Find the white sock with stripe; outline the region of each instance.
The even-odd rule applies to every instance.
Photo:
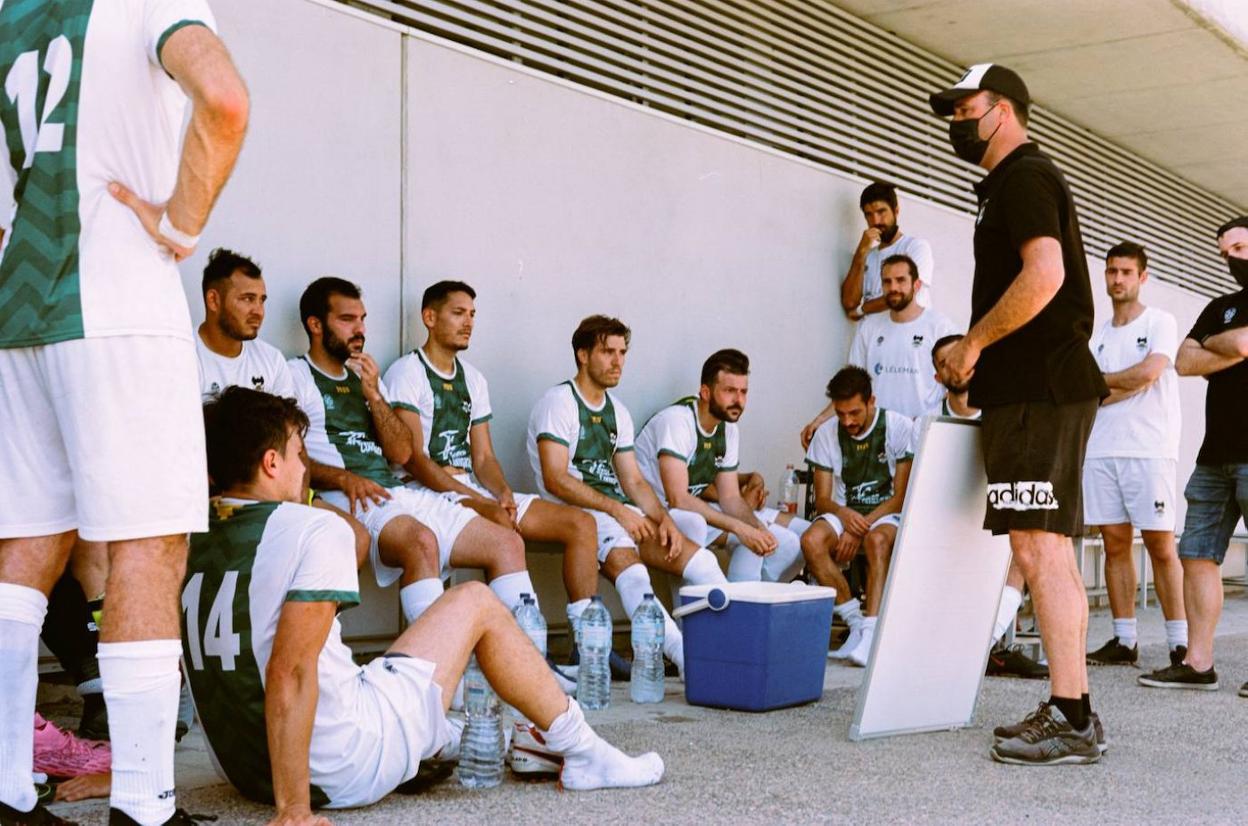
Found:
[[[0,706],[5,710],[0,716],[0,802],[24,813],[34,809],[37,799],[32,779],[33,759],[33,719],[38,681],[37,665],[39,636],[46,613],[47,598],[36,589],[9,583],[0,583]]]

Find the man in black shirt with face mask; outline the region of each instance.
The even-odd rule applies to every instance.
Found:
[[[997,728],[992,757],[1001,762],[1025,765],[1098,762],[1099,721],[1091,711],[1084,651],[1088,611],[1085,590],[1069,537],[1083,533],[1081,475],[1086,444],[1099,401],[1108,391],[1088,347],[1094,315],[1090,281],[1073,199],[1063,176],[1026,134],[1030,94],[1019,76],[1001,65],[981,64],[971,67],[953,87],[929,97],[934,113],[952,117],[950,139],[957,156],[989,171],[975,187],[979,204],[974,237],[975,264],[970,331],[946,353],[941,380],[970,384],[969,404],[982,409],[982,434],[988,489],[985,528],[996,534],[1008,533],[1014,558],[1030,587],[1051,672],[1051,697],[1019,724]]]
[[[1183,376],[1203,376],[1207,379],[1205,436],[1184,494],[1188,505],[1179,551],[1184,573],[1184,597],[1189,619],[1189,645],[1185,661],[1137,679],[1148,687],[1218,690],[1218,680],[1213,661],[1214,632],[1221,612],[1223,595],[1220,567],[1236,524],[1248,511],[1248,430],[1244,426],[1244,403],[1248,398],[1248,216],[1240,216],[1217,229],[1219,251],[1241,290],[1215,299],[1208,304],[1181,345],[1176,358],[1176,371]],[[1239,689],[1240,696],[1248,697],[1248,682]]]

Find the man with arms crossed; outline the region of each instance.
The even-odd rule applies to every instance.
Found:
[[[1000,65],[980,64],[969,69],[952,88],[929,96],[935,114],[953,117],[949,138],[958,157],[990,171],[975,187],[980,205],[974,236],[975,267],[970,331],[945,356],[945,374],[956,383],[969,382],[970,403],[982,410],[982,440],[988,488],[984,528],[1009,536],[1013,556],[1030,588],[1051,673],[1051,698],[1017,725],[998,728],[991,756],[998,761],[1023,765],[1096,762],[1101,758],[1088,691],[1085,652],[1088,603],[1070,537],[1083,532],[1080,472],[1098,400],[1108,392],[1087,346],[1093,321],[1092,295],[1073,197],[1061,173],[1026,135],[1029,94],[1019,75]]]
[[[837,589],[834,610],[850,627],[850,636],[830,657],[865,667],[868,660],[909,477],[913,455],[914,424],[912,419],[877,405],[869,374],[858,366],[846,366],[829,381],[826,391],[837,417],[818,428],[805,457],[812,470],[817,518],[800,540],[807,567],[819,583]],[[865,610],[854,597],[841,570],[861,550],[866,552],[868,576]]]
[[[492,412],[486,379],[477,369],[456,355],[468,347],[475,325],[475,292],[469,285],[455,281],[441,281],[424,290],[421,318],[429,333],[425,346],[393,362],[384,376],[394,410],[411,432],[415,450],[406,466],[418,486],[442,493],[448,499],[474,509],[528,540],[558,542],[564,546],[564,582],[570,604],[588,600],[596,593],[598,574],[596,531],[592,518],[579,509],[545,501],[532,494],[514,494],[493,451],[490,427]]]
[[[1111,392],[1096,414],[1082,474],[1086,523],[1100,527],[1105,553],[1105,572],[1115,636],[1086,658],[1091,665],[1136,664],[1138,656],[1135,610],[1136,574],[1133,559],[1134,530],[1138,528],[1153,564],[1155,587],[1163,611],[1171,664],[1181,663],[1186,653],[1187,627],[1182,598],[1182,568],[1175,549],[1176,472],[1181,418],[1177,382],[1173,364],[1178,345],[1175,317],[1162,310],[1144,305],[1139,298],[1140,289],[1148,278],[1146,251],[1140,245],[1124,241],[1107,251],[1105,272],[1106,288],[1113,305],[1113,316],[1098,328],[1091,341],[1092,352]]]
[[[306,446],[312,462],[312,483],[329,503],[358,517],[373,539],[370,550],[376,580],[382,588],[400,582],[400,601],[405,619],[411,624],[443,593],[443,573],[453,566],[480,568],[505,606],[516,603],[521,592],[534,593],[526,567],[523,542],[516,534],[428,490],[406,488],[391,467],[409,464],[414,449],[410,430],[396,416],[375,361],[364,351],[366,310],[357,286],[342,279],[324,276],[308,286],[300,300],[300,312],[310,344],[307,356],[290,361],[298,402],[311,421]]]
[[[1205,436],[1184,494],[1188,505],[1179,550],[1183,573],[1183,595],[1189,623],[1189,643],[1185,661],[1137,679],[1148,687],[1206,690],[1218,690],[1218,680],[1214,665],[1214,637],[1224,597],[1220,567],[1236,524],[1248,513],[1248,431],[1244,426],[1244,403],[1248,394],[1248,216],[1241,216],[1220,227],[1217,233],[1218,248],[1240,290],[1212,301],[1207,305],[1180,346],[1175,365],[1179,375],[1206,377]],[[1248,682],[1239,687],[1239,696],[1248,698]]]
[[[207,487],[190,318],[174,262],[191,255],[243,142],[249,99],[203,0],[116,0],[106,3],[53,3],[11,0],[0,5],[0,72],[7,93],[0,95],[0,397],[0,467],[6,468],[0,487],[0,709],[0,822],[60,823],[37,805],[31,771],[38,635],[49,591],[60,575],[75,538],[108,543],[109,569],[98,656],[113,749],[112,824],[184,822],[174,800],[173,748],[179,689],[178,595],[186,553],[186,534],[207,526]],[[192,107],[185,146],[177,145],[188,96]],[[171,458],[152,465],[151,455]]]
[[[571,339],[577,370],[575,378],[550,388],[536,404],[530,416],[526,442],[533,471],[543,497],[587,510],[597,526],[597,551],[602,574],[614,583],[626,613],[631,617],[652,587],[646,565],[683,577],[686,584],[717,584],[727,582],[714,555],[683,536],[640,471],[634,452],[634,427],[629,411],[610,391],[620,382],[631,335],[630,329],[617,319],[595,314],[581,321]],[[664,653],[684,674],[683,637],[665,611]],[[568,606],[570,624],[576,629],[588,599]]]
[[[379,657],[361,669],[342,640],[336,612],[359,602],[358,581],[351,553],[351,535],[340,519],[301,504],[305,466],[301,441],[309,421],[293,401],[233,386],[205,407],[209,468],[224,492],[211,517],[209,533],[193,537],[183,597],[185,658],[209,748],[230,782],[248,798],[277,806],[275,824],[325,824],[311,808],[368,806],[415,776],[421,759],[457,757],[460,735],[445,718],[450,699],[472,653],[499,694],[536,724],[547,748],[562,757],[562,787],[576,790],[649,785],[660,781],[664,765],[656,753],[630,759],[599,738],[585,721],[578,705],[560,690],[537,651],[496,598],[478,582],[461,585],[442,596]]]
[[[738,473],[739,430],[736,423],[743,413],[748,394],[749,359],[743,352],[730,349],[714,352],[703,365],[698,396],[682,399],[658,412],[644,425],[636,441],[636,453],[644,478],[665,505],[682,534],[705,548],[728,532],[727,546],[732,550],[727,580],[788,582],[800,571],[802,560],[798,536],[786,527],[765,524],[743,498]],[[707,502],[702,496],[713,487],[715,503]]]
[[[849,319],[857,321],[871,314],[884,312],[888,308],[882,278],[882,261],[892,255],[906,255],[916,262],[919,273],[915,279],[923,283],[917,299],[922,307],[930,306],[930,286],[934,275],[934,260],[929,243],[923,239],[902,234],[898,225],[899,207],[896,189],[891,183],[872,182],[860,194],[860,207],[867,225],[855,250],[841,288],[842,305]]]

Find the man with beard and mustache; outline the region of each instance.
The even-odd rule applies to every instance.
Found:
[[[749,358],[734,348],[714,352],[703,364],[698,395],[681,399],[653,415],[636,438],[636,452],[643,475],[662,501],[671,508],[671,516],[684,535],[705,548],[725,534],[732,553],[728,573],[729,581],[789,582],[800,571],[802,560],[798,533],[778,522],[779,511],[757,512],[743,499],[738,475],[739,421],[748,397]],[[796,528],[810,524],[794,518]]]
[[[1212,300],[1202,312],[1178,350],[1174,366],[1181,376],[1202,376],[1207,379],[1205,436],[1184,494],[1188,505],[1178,553],[1184,573],[1183,595],[1189,623],[1189,642],[1185,661],[1137,679],[1148,687],[1215,690],[1219,687],[1213,659],[1214,635],[1224,599],[1220,567],[1236,524],[1248,513],[1248,432],[1243,423],[1244,400],[1248,398],[1248,216],[1241,216],[1219,227],[1217,234],[1219,250],[1241,290]],[[1239,696],[1248,698],[1248,682],[1239,688]]]
[[[618,319],[596,314],[582,320],[571,338],[577,369],[576,376],[549,389],[536,404],[529,419],[526,442],[532,469],[544,498],[584,509],[596,522],[598,559],[602,575],[613,582],[628,616],[632,617],[647,592],[653,592],[647,565],[682,578],[686,584],[721,584],[727,582],[714,554],[682,535],[658,496],[642,474],[635,454],[633,421],[627,409],[611,390],[620,382],[631,335],[629,328]],[[684,675],[683,636],[665,611],[664,653]],[[568,606],[573,629],[579,623],[580,613],[587,605]]]
[[[899,207],[896,189],[891,183],[873,182],[864,189],[860,196],[860,207],[867,225],[860,239],[841,287],[842,306],[850,320],[858,321],[868,315],[888,310],[882,278],[882,261],[891,255],[906,255],[916,261],[922,286],[918,294],[918,303],[925,307],[930,305],[930,287],[934,274],[934,261],[930,245],[926,240],[901,233],[898,225]]]
[[[300,311],[310,344],[308,354],[290,362],[298,403],[311,422],[304,442],[312,462],[311,480],[328,502],[357,516],[373,539],[370,550],[375,577],[381,588],[400,581],[400,601],[406,622],[413,623],[443,592],[442,575],[451,567],[483,568],[488,583],[505,605],[514,605],[521,593],[535,593],[525,562],[524,545],[518,534],[449,501],[431,490],[407,488],[392,468],[410,463],[414,449],[412,434],[390,406],[389,394],[374,360],[364,351],[366,310],[357,286],[340,278],[324,277],[311,283],[300,299]]]
[[[836,588],[834,612],[851,628],[849,638],[829,656],[863,666],[867,663],[910,473],[915,429],[913,419],[877,405],[870,375],[859,366],[846,366],[835,374],[825,389],[836,417],[817,428],[805,458],[812,471],[818,517],[800,539],[807,568],[820,584]],[[865,551],[868,569],[865,607],[858,605],[841,570],[860,551]]]
[[[1178,349],[1177,323],[1169,312],[1142,304],[1138,295],[1148,276],[1146,250],[1138,244],[1124,241],[1107,251],[1105,274],[1106,288],[1113,305],[1113,316],[1098,327],[1089,345],[1111,391],[1098,410],[1089,440],[1083,471],[1085,522],[1099,527],[1104,542],[1106,582],[1113,619],[1114,637],[1086,657],[1091,665],[1135,665],[1139,654],[1134,598],[1137,585],[1132,553],[1137,528],[1153,565],[1156,592],[1162,607],[1171,664],[1180,664],[1186,654],[1187,630],[1182,591],[1182,568],[1175,549],[1176,474],[1181,419],[1177,376],[1172,365]]]

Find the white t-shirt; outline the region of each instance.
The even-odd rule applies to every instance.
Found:
[[[925,415],[946,391],[937,381],[931,359],[933,345],[941,337],[958,331],[952,322],[937,310],[928,308],[912,321],[905,323],[893,322],[889,311],[870,315],[858,323],[849,353],[848,363],[864,368],[871,375],[874,393],[879,406],[912,418]]]
[[[1091,337],[1090,348],[1102,373],[1113,373],[1132,367],[1154,353],[1164,355],[1170,362],[1157,381],[1142,393],[1117,403],[1099,407],[1087,447],[1087,458],[1121,457],[1178,459],[1181,418],[1176,371],[1173,367],[1178,345],[1177,323],[1171,313],[1149,306],[1133,322],[1116,328],[1110,319],[1103,323]]]
[[[736,423],[720,422],[711,434],[703,430],[697,418],[697,404],[695,399],[686,399],[660,410],[642,428],[636,439],[636,450],[638,463],[643,475],[666,507],[667,499],[659,467],[660,457],[666,455],[674,457],[685,463],[689,470],[689,492],[697,496],[713,483],[718,473],[736,471],[738,467],[739,431]]]
[[[233,358],[219,355],[208,348],[197,333],[195,341],[199,367],[201,394],[205,400],[229,386],[240,386],[284,397],[295,397],[295,388],[286,358],[278,349],[258,339],[242,342],[242,350],[239,356]]]
[[[455,368],[449,375],[438,371],[419,350],[399,358],[385,371],[384,380],[391,394],[387,397],[393,407],[417,413],[421,419],[423,443],[422,450],[441,466],[451,465],[471,471],[470,433],[473,426],[490,420],[492,416],[487,383],[483,375],[469,363],[457,358]]]
[[[897,463],[910,460],[913,456],[916,429],[912,418],[877,407],[875,420],[861,435],[855,437],[842,433],[837,418],[830,419],[817,429],[807,451],[806,462],[814,468],[829,471],[834,475],[833,500],[842,505],[848,504],[865,515],[876,506],[892,496]],[[842,441],[854,447],[848,464],[843,456]]]
[[[568,473],[599,492],[625,503],[631,502],[620,487],[613,462],[615,454],[634,450],[634,425],[627,408],[608,390],[601,406],[592,407],[583,399],[571,380],[552,387],[539,400],[532,411],[528,425],[526,443],[532,469],[541,495],[548,500],[561,501],[547,490],[543,479],[538,442],[545,440],[555,441],[567,447],[569,455]]]
[[[887,247],[876,247],[868,251],[864,264],[863,281],[863,303],[883,295],[881,269],[882,261],[894,255],[906,255],[915,261],[922,284],[916,298],[920,306],[929,307],[931,286],[934,276],[934,259],[930,245],[926,240],[904,234]],[[873,315],[888,314],[886,311]]]
[[[75,14],[63,3],[0,3],[0,31],[17,15],[24,15],[15,37],[0,43],[0,66],[9,66],[0,102],[0,230],[5,230],[0,249],[0,347],[25,347],[87,337],[118,335],[165,335],[190,341],[192,332],[187,302],[175,263],[146,233],[135,214],[106,191],[110,181],[120,181],[147,202],[165,203],[173,192],[180,158],[179,143],[188,100],[180,87],[165,71],[158,53],[169,36],[185,25],[216,26],[206,0],[111,0],[85,5],[90,15]]]

